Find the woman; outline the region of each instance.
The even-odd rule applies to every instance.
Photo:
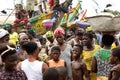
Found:
[[[87,67],[88,72],[89,70],[91,80],[96,80],[96,74],[92,73],[91,71],[92,67],[91,69],[92,63],[92,59],[93,55],[96,51],[97,50],[100,48],[98,45],[94,45],[93,42],[93,35],[91,33],[87,32],[88,33],[84,33],[83,36],[83,52],[81,56],[83,59]]]
[[[35,42],[29,42],[23,45],[23,49],[26,50],[27,54],[28,54],[28,58],[23,61],[19,63],[17,67],[19,68],[17,69],[23,70],[27,76],[28,80],[42,80],[42,78],[44,71],[48,68],[47,64],[41,61],[37,60],[39,52],[40,52],[39,48]]]
[[[18,43],[18,33],[13,31],[13,25],[12,25],[8,23],[4,24],[4,29],[8,31],[9,33],[9,43],[14,44],[16,46]]]
[[[60,59],[61,59],[65,60],[68,73],[68,77],[69,79],[67,80],[72,80],[72,76],[71,65],[71,53],[72,49],[71,45],[67,44],[64,40],[64,37],[65,33],[63,29],[59,28],[58,28],[54,31],[54,35],[57,41],[57,45],[60,47],[61,51]]]
[[[0,73],[0,80],[27,80],[27,78],[25,74],[22,70],[17,70],[16,67],[18,60],[18,59],[15,48],[10,47],[9,45],[5,45],[5,46],[0,48],[0,56],[2,60],[3,63],[4,61],[4,67],[2,71]]]
[[[110,73],[110,71],[113,66],[114,65],[109,64],[109,60],[110,56],[112,43],[114,42],[114,37],[113,36],[108,34],[104,34],[102,38],[102,40],[103,48],[102,48],[95,52],[92,62],[92,71],[97,73],[97,80],[108,80],[108,76]]]
[[[74,38],[69,41],[69,43],[72,47],[77,44],[81,45],[82,43],[81,42],[84,31],[82,29],[78,30],[80,29],[78,28],[75,33],[75,38]]]
[[[55,45],[56,41],[55,43],[54,35],[52,31],[48,31],[46,34],[47,41],[46,46],[46,51],[47,55],[49,55],[51,47],[54,45]]]
[[[25,33],[19,33],[19,47],[17,51],[17,52],[19,56],[19,60],[21,61],[25,60],[28,56],[26,52],[22,47],[22,45],[30,41],[30,40],[27,34]]]

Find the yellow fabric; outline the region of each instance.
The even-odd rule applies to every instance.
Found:
[[[115,42],[114,42],[111,47],[111,49],[116,48],[116,46]]]
[[[83,50],[83,52],[81,56],[83,59],[87,67],[87,69],[91,71],[91,68],[92,58],[96,50],[100,49],[100,46],[96,45],[95,45],[94,49],[90,51],[87,51]]]
[[[38,58],[39,56],[40,60],[46,62],[47,58],[48,60],[48,55],[44,53],[44,54],[39,53]]]
[[[97,80],[97,74],[92,72],[90,74],[90,79],[93,80]]]
[[[27,54],[27,53],[24,49],[23,56],[24,58]]]
[[[106,77],[98,77],[97,80],[108,80],[108,78]]]
[[[83,59],[86,65],[88,70],[91,71],[92,62],[92,58],[95,52],[99,49],[100,49],[100,46],[96,45],[95,45],[94,49],[90,51],[86,51],[84,49],[83,52],[81,56]],[[96,73],[90,73],[90,76],[91,80],[97,80],[97,78]]]
[[[11,43],[15,45],[16,47],[16,42],[18,42],[18,33],[14,32],[15,33],[9,34],[9,43]]]

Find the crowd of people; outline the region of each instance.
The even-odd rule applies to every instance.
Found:
[[[28,20],[28,13],[29,11],[24,10],[21,4],[18,4],[17,8],[19,8],[19,9],[16,14],[16,20],[13,25],[8,23],[1,25],[0,30],[0,80],[120,80],[120,33],[115,31],[111,32],[105,32],[93,31],[91,27],[90,26],[88,31],[86,28],[75,27],[71,28],[72,29],[64,30],[63,28],[59,28],[59,27],[54,30],[50,30],[48,31],[44,34],[36,34],[36,33],[32,25]],[[23,29],[19,30],[19,32],[15,32],[15,28],[20,21],[24,21],[24,25]],[[60,6],[62,6],[57,4],[59,3],[57,0],[53,0],[57,3],[54,5],[51,4],[51,9],[57,8],[59,10],[61,9],[56,7]],[[64,5],[65,8],[69,6],[71,4],[67,2],[68,5]],[[41,8],[41,4],[39,4],[39,9],[42,10]],[[31,13],[29,13],[29,17],[31,17]],[[35,14],[37,13],[36,11]]]
[[[41,35],[37,35],[32,27],[31,23],[27,23],[27,24],[24,29],[21,29],[19,33],[14,31],[13,29],[13,25],[9,24],[4,24],[0,30],[0,80],[50,80],[48,79],[57,80],[119,80],[120,74],[120,65],[119,67],[120,61],[120,57],[119,53],[120,49],[119,44],[119,34],[116,32],[93,32],[91,28],[89,31],[78,27],[79,28],[70,29],[68,34],[61,28],[57,28],[53,31],[49,31],[45,33],[47,34]],[[96,38],[99,37],[101,38]]]

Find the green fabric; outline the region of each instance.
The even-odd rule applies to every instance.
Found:
[[[3,26],[3,28],[5,28],[10,24],[8,23],[4,23]]]
[[[105,61],[106,61],[110,58],[110,54],[111,50],[102,49],[102,48],[96,52],[96,54],[93,55],[97,58],[97,53],[99,54],[100,58],[101,59]]]

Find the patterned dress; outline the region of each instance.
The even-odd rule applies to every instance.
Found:
[[[113,66],[114,65],[112,65],[108,63],[110,56],[110,54],[111,50],[107,50],[102,48],[101,49],[97,51],[94,55],[95,59],[96,57],[97,63],[97,80],[108,80],[108,76],[110,73],[110,71]]]
[[[25,74],[22,70],[18,71],[19,70],[16,70],[12,72],[1,71],[0,74],[0,80],[28,80]]]

